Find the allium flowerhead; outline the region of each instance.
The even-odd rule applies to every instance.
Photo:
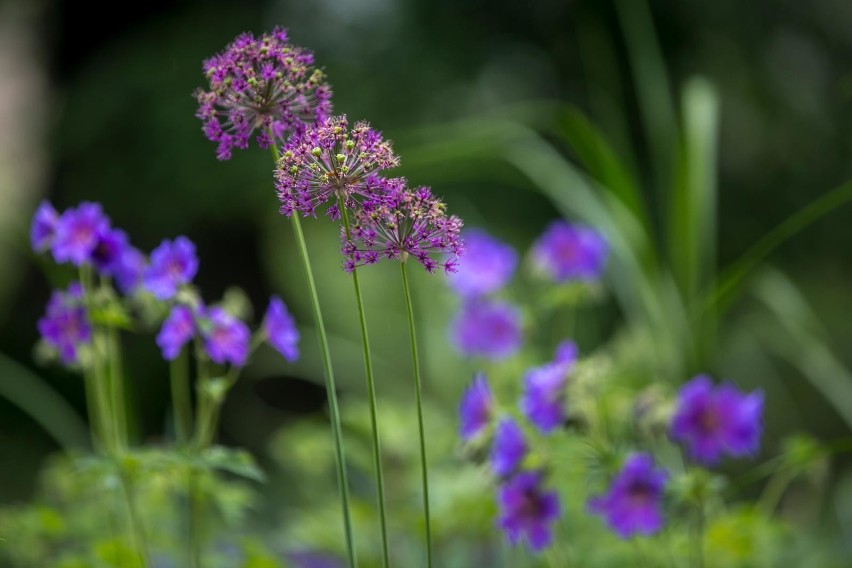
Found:
[[[299,356],[298,344],[300,335],[293,318],[283,301],[277,296],[272,296],[263,321],[263,326],[268,342],[289,362],[294,362],[298,360]]]
[[[729,382],[714,388],[710,378],[700,374],[680,388],[676,412],[671,423],[671,436],[685,445],[692,459],[703,464],[712,465],[718,462],[723,453],[737,457],[756,453],[759,448],[762,428],[763,394],[760,390],[747,394],[741,393]]]
[[[90,256],[91,262],[100,273],[109,276],[115,276],[120,269],[123,256],[126,249],[130,246],[126,234],[121,229],[106,228],[101,230]]]
[[[203,133],[210,140],[218,143],[217,158],[223,160],[230,159],[233,148],[246,149],[254,132],[260,148],[267,148],[272,144],[283,144],[291,133],[300,133],[307,127],[327,117],[331,111],[331,90],[322,71],[314,67],[314,55],[306,49],[289,44],[285,29],[276,28],[271,34],[264,34],[258,38],[248,33],[241,35],[222,52],[205,61],[202,68],[209,82],[209,90],[197,89],[194,95],[200,105],[195,115],[203,121]]]
[[[205,351],[212,361],[219,364],[229,363],[235,366],[243,366],[248,356],[250,337],[250,332],[247,326],[241,321],[220,308],[215,307],[208,310],[200,325],[201,334],[204,340]]]
[[[505,533],[510,543],[517,544],[523,537],[533,551],[541,551],[548,547],[552,541],[551,524],[557,520],[561,514],[558,494],[554,491],[546,491],[543,486],[543,475],[538,472],[522,472],[505,483],[499,490],[498,503],[500,511],[499,526]]]
[[[390,142],[383,140],[381,133],[372,129],[367,122],[357,122],[350,131],[346,115],[330,117],[292,141],[283,151],[275,172],[278,196],[281,204],[280,212],[289,217],[296,211],[305,216],[314,215],[317,208],[330,200],[341,198],[347,206],[353,206],[353,196],[368,193],[368,185],[378,172],[397,166],[400,162],[392,150]],[[336,202],[328,210],[328,215],[333,219],[339,218],[340,214]]]
[[[144,287],[159,299],[163,300],[172,298],[181,286],[191,282],[198,269],[198,262],[195,246],[187,237],[179,236],[173,241],[165,240],[151,253],[149,265],[143,275],[143,281]]]
[[[406,261],[409,256],[421,263],[427,271],[433,272],[440,265],[448,272],[453,272],[464,247],[459,235],[463,223],[457,216],[447,216],[445,203],[433,196],[429,188],[421,187],[409,190],[404,179],[397,178],[389,180],[374,180],[374,194],[356,212],[349,239],[344,226],[341,231],[346,270],[351,272],[357,266],[376,263],[382,258]]]
[[[83,202],[76,208],[66,210],[60,217],[57,223],[52,249],[55,260],[60,263],[69,262],[77,266],[91,261],[91,255],[97,244],[101,234],[109,228],[109,220],[104,214],[99,204],[88,202]]]
[[[515,307],[506,303],[483,299],[465,302],[451,326],[451,341],[462,355],[473,357],[482,357],[493,360],[499,360],[511,356],[520,348],[522,340],[520,311]]]
[[[54,291],[47,306],[46,313],[38,322],[38,327],[40,334],[45,342],[57,350],[62,361],[68,365],[78,361],[78,349],[89,342],[91,337],[91,328],[83,301],[82,290],[79,283],[72,283],[66,291]]]
[[[131,246],[127,246],[123,250],[113,271],[113,277],[119,290],[125,294],[131,294],[135,292],[142,283],[143,276],[148,264],[146,256],[139,250]]]
[[[46,201],[42,201],[34,214],[31,226],[30,233],[31,245],[34,251],[39,252],[43,252],[49,249],[52,245],[54,240],[59,219],[59,215],[52,205]]]
[[[567,378],[573,367],[577,357],[577,348],[575,343],[571,341],[564,341],[557,349],[555,360],[548,364],[530,369],[524,377],[524,393],[521,400],[521,409],[530,421],[534,424],[544,433],[549,433],[564,423],[566,419],[565,401]]]
[[[520,465],[527,452],[527,446],[522,430],[514,419],[507,417],[500,420],[495,429],[494,437],[491,450],[491,463],[493,472],[499,477],[506,477],[512,474]]]
[[[180,353],[184,345],[193,338],[195,331],[195,324],[192,309],[182,305],[175,305],[164,322],[157,336],[156,341],[161,350],[163,358],[167,360],[174,360]]]
[[[463,233],[465,249],[463,260],[459,262],[457,270],[448,276],[449,285],[459,294],[468,297],[475,297],[494,292],[506,285],[511,278],[517,265],[517,254],[512,247],[498,240],[482,230],[467,230]]]
[[[602,235],[590,227],[581,225],[573,225],[561,220],[552,223],[534,244],[532,252],[535,264],[552,280],[559,283],[575,280],[588,281],[599,278],[604,268],[608,252],[608,246]]]
[[[663,528],[662,499],[667,480],[667,475],[664,469],[654,467],[652,456],[644,453],[637,453],[630,456],[621,470],[613,480],[607,493],[590,499],[588,506],[590,512],[603,517],[611,529],[620,537],[626,539],[636,535],[653,535]]]
[[[470,440],[485,429],[491,422],[494,410],[494,401],[490,387],[484,374],[478,373],[463,394],[459,407],[460,427],[460,437],[465,441]]]

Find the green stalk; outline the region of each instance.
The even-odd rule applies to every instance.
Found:
[[[294,212],[290,219],[307,283],[322,356],[335,453],[339,491],[344,524],[348,563],[350,568],[356,568],[357,564],[353,536],[349,500],[349,487],[346,469],[340,415],[328,341],[305,239],[302,231],[298,212]],[[278,148],[273,143],[272,148],[273,156],[277,165],[279,155]]]
[[[385,568],[389,566],[389,552],[387,532],[387,523],[385,505],[383,471],[378,426],[376,397],[372,361],[369,345],[367,326],[361,291],[356,267],[352,273],[356,302],[358,309],[369,401],[374,459],[382,541],[382,561]],[[347,210],[342,200],[338,198],[338,204],[344,223],[347,239],[350,234],[350,223]]]
[[[188,349],[183,348],[177,357],[170,362],[171,388],[173,411],[173,416],[178,443],[183,445],[188,442],[192,425],[193,415],[191,402]]]
[[[144,529],[133,494],[131,481],[126,473],[122,472],[121,477],[121,486],[128,512],[131,528],[131,534],[133,541],[133,547],[139,555],[142,568],[148,566],[147,543],[147,539]]]
[[[413,304],[406,269],[407,262],[403,259],[400,263],[404,293],[406,301],[410,335],[412,362],[414,371],[416,400],[419,434],[423,496],[427,553],[427,567],[432,568],[432,546],[431,523],[427,455],[426,451],[424,422],[421,398],[422,385],[414,319]]]
[[[116,431],[116,443],[119,448],[126,448],[128,443],[126,409],[122,367],[122,357],[118,330],[111,325],[106,329],[109,356],[110,378],[110,399],[114,424]]]

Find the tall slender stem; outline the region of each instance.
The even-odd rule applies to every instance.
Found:
[[[192,425],[193,415],[191,401],[188,350],[184,347],[176,358],[170,362],[171,388],[174,424],[178,443],[183,445],[188,442]]]
[[[127,427],[126,404],[124,389],[122,358],[119,333],[118,329],[108,325],[107,334],[110,373],[110,390],[113,418],[116,431],[116,441],[119,448],[125,448],[128,442]]]
[[[349,487],[345,461],[340,414],[328,340],[322,315],[309,256],[298,213],[294,212],[290,219],[308,287],[309,294],[321,351],[335,451],[338,483],[344,524],[348,563],[350,568],[356,568],[357,564],[354,544],[349,501]],[[271,148],[276,165],[279,157],[278,147],[273,144]]]
[[[365,313],[357,270],[357,268],[352,270],[352,277],[359,317],[370,411],[374,461],[382,541],[382,554],[383,566],[386,568],[390,565],[387,529],[387,523],[384,490],[384,479],[378,425],[375,386]],[[345,204],[339,199],[339,207],[341,211],[347,237],[350,235],[350,223]]]
[[[427,457],[425,439],[425,431],[421,397],[422,385],[414,319],[413,304],[408,280],[406,267],[407,263],[403,260],[400,264],[404,291],[406,302],[410,334],[412,362],[414,371],[416,401],[420,444],[423,500],[425,520],[425,528],[427,552],[427,567],[432,568],[432,547],[431,524]]]

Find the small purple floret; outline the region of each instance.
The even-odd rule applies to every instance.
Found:
[[[512,474],[520,465],[527,452],[527,445],[522,431],[514,419],[508,417],[500,420],[496,427],[491,450],[491,462],[493,473],[499,477],[506,477]]]
[[[464,393],[459,406],[460,426],[460,436],[463,441],[468,441],[484,430],[490,423],[492,419],[494,402],[492,393],[484,373],[478,373]]]
[[[97,245],[100,235],[109,228],[109,220],[104,214],[99,204],[88,202],[82,202],[77,208],[66,210],[60,217],[56,226],[56,231],[52,248],[54,258],[59,263],[69,262],[77,266],[90,262],[92,253]]]
[[[545,491],[543,487],[543,475],[538,472],[521,472],[499,489],[498,503],[500,511],[499,526],[505,533],[510,543],[516,545],[523,537],[533,551],[540,552],[549,546],[552,540],[551,524],[557,520],[561,514],[558,494],[554,491]]]
[[[556,355],[554,361],[545,365],[529,369],[524,378],[524,393],[521,400],[521,409],[530,421],[534,424],[544,433],[549,433],[566,422],[565,400],[567,379],[576,361],[578,351],[575,343],[571,341],[564,341],[557,348]]]
[[[46,343],[57,350],[62,361],[66,364],[72,364],[78,362],[78,349],[89,342],[91,338],[91,325],[88,319],[83,301],[82,290],[79,283],[72,283],[66,291],[54,291],[48,303],[45,315],[38,322],[39,332]]]
[[[157,336],[156,341],[161,350],[163,358],[167,360],[174,360],[180,353],[184,345],[193,338],[195,331],[195,325],[192,311],[189,307],[181,305],[176,305],[172,309],[169,315],[163,323],[160,331]]]
[[[52,205],[47,201],[42,201],[34,214],[31,226],[30,233],[31,244],[34,251],[39,252],[43,252],[50,249],[54,241],[57,227],[59,220],[59,215]]]

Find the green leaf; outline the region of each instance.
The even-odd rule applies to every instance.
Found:
[[[221,446],[214,446],[205,450],[201,455],[199,460],[202,465],[212,469],[226,471],[245,478],[260,482],[266,481],[265,475],[256,463],[253,457],[247,450],[228,448]]]

